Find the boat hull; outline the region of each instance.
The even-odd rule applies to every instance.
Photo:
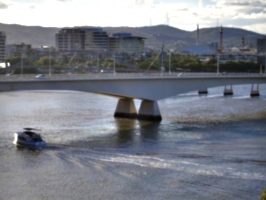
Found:
[[[41,147],[46,145],[46,143],[44,141],[40,142],[32,142],[18,141],[13,141],[13,144],[20,146],[36,147]]]
[[[43,141],[32,141],[34,140],[28,141],[23,139],[23,140],[19,138],[19,134],[21,133],[14,133],[14,139],[13,144],[20,146],[33,147],[41,147],[46,145],[47,144]]]

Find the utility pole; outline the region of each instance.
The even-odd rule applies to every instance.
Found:
[[[23,77],[23,48],[21,48],[21,77]]]
[[[51,47],[48,47],[49,49],[49,77],[51,77],[51,52],[50,51],[51,51],[50,48]]]
[[[169,51],[169,76],[171,73],[171,51]]]
[[[115,49],[114,52],[114,63],[113,67],[114,65],[113,72],[114,77],[116,74],[116,66],[115,61],[116,63],[116,58]]]
[[[217,75],[219,75],[219,51],[217,51]]]
[[[100,72],[99,61],[99,50],[97,50],[97,64],[98,72]]]

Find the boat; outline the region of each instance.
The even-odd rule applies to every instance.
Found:
[[[36,147],[41,147],[45,145],[46,144],[44,140],[42,139],[41,135],[35,132],[36,131],[40,130],[39,129],[29,128],[24,128],[23,131],[14,133],[14,139],[13,144],[21,146]]]

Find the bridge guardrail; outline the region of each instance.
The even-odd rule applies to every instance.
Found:
[[[9,75],[0,75],[0,80],[6,80],[4,81],[11,80],[9,81],[16,80],[45,80],[76,79],[108,79],[117,78],[115,79],[124,78],[132,78],[130,79],[137,78],[171,78],[176,77],[183,78],[187,77],[191,78],[196,77],[224,77],[229,76],[248,77],[252,77],[265,76],[266,78],[265,74],[255,73],[218,73],[220,74],[214,73],[193,73],[189,72],[177,73],[176,72],[170,73],[167,72],[163,73],[154,73],[148,72],[150,73],[99,73],[77,74],[52,74],[51,76],[47,75],[46,74],[46,78],[40,79],[34,78],[37,74]]]

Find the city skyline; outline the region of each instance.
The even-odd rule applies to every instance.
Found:
[[[200,28],[212,27],[219,26],[240,28],[264,34],[266,33],[266,0],[260,0],[253,1],[247,0],[188,0],[184,1],[166,0],[88,0],[0,0],[0,23],[25,25],[30,26],[57,27],[89,26],[114,27],[124,26],[137,27],[164,24],[188,31],[195,31],[198,23]]]

